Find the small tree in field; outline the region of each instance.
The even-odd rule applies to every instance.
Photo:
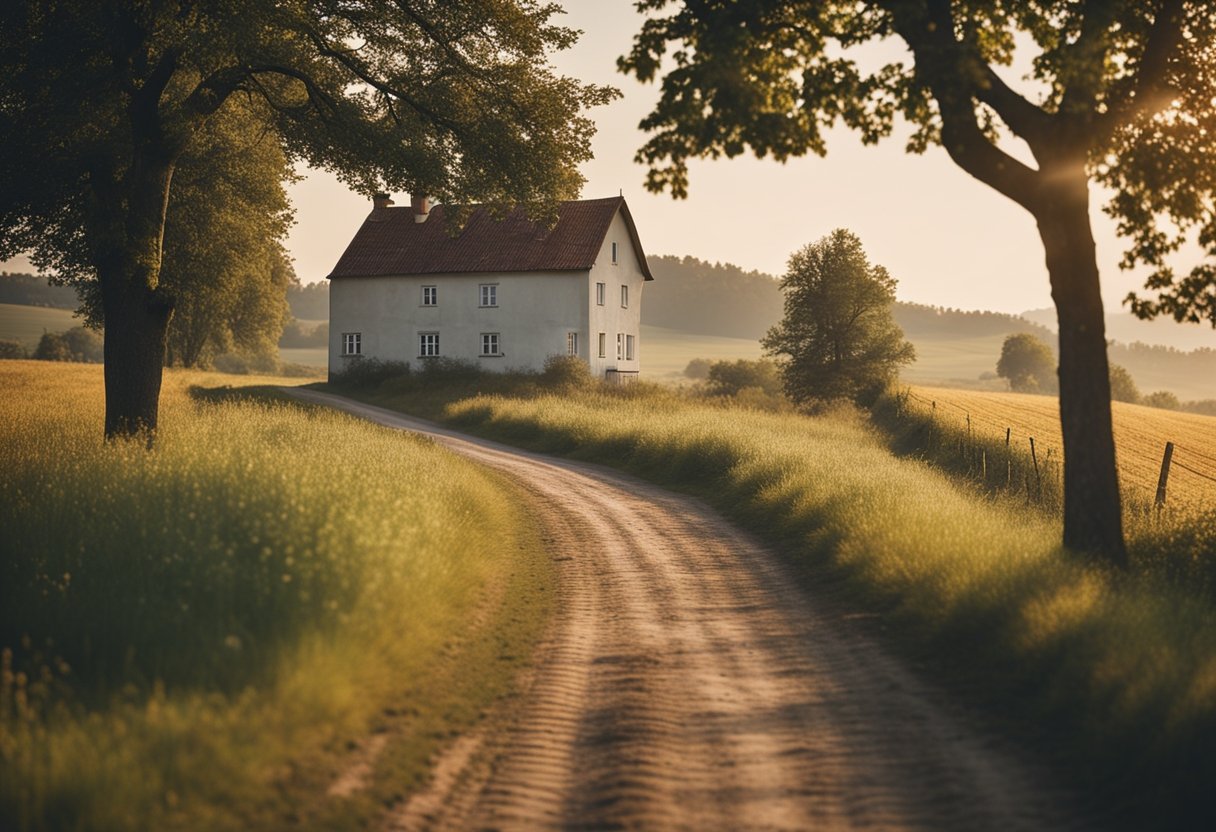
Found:
[[[761,341],[767,354],[778,357],[786,395],[797,404],[838,399],[864,400],[880,391],[893,379],[899,367],[912,361],[916,353],[892,318],[896,282],[883,267],[870,264],[857,237],[847,230],[840,229],[793,254],[782,282],[785,316]]]
[[[1109,370],[1112,400],[1136,404],[1140,402],[1141,396],[1139,389],[1129,371],[1120,365],[1111,363]]]
[[[1006,336],[996,368],[997,375],[1008,380],[1012,390],[1016,392],[1044,393],[1055,392],[1058,388],[1056,376],[1056,360],[1051,348],[1033,334],[1019,333]]]

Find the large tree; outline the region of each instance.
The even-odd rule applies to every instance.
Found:
[[[842,228],[792,254],[781,285],[784,295],[784,318],[761,341],[767,354],[777,356],[786,396],[798,404],[839,399],[871,400],[894,379],[900,366],[912,362],[916,353],[892,318],[896,282],[884,268],[870,263],[857,236]]]
[[[641,126],[655,134],[638,154],[650,167],[648,187],[686,195],[689,158],[739,155],[747,149],[779,159],[825,150],[823,130],[840,120],[871,143],[889,135],[899,113],[915,127],[907,148],[914,153],[939,143],[960,168],[1025,208],[1037,220],[1059,322],[1060,406],[1065,455],[1064,544],[1075,550],[1098,553],[1119,564],[1126,562],[1112,428],[1103,311],[1089,209],[1091,179],[1115,191],[1107,209],[1131,244],[1123,265],[1147,264],[1155,270],[1147,286],[1160,294],[1137,308],[1216,322],[1216,286],[1212,266],[1202,266],[1179,278],[1165,260],[1193,230],[1209,255],[1216,251],[1216,77],[1216,7],[1200,0],[1050,0],[1032,3],[1009,0],[752,0],[746,3],[684,2],[664,17],[671,0],[640,0],[638,8],[650,15],[620,67],[646,82],[663,74],[661,99]],[[1021,44],[1033,44],[1034,95],[1017,90],[1000,71]],[[850,48],[889,38],[902,39],[907,57],[879,67],[866,67]],[[1035,161],[1030,165],[1008,151],[1008,139],[1024,141]]]
[[[1057,391],[1056,360],[1051,347],[1032,333],[1017,333],[1006,336],[996,367],[997,375],[1008,380],[1011,389],[1016,392],[1052,393]]]
[[[245,2],[32,0],[0,6],[0,258],[29,249],[37,265],[67,271],[84,262],[97,277],[105,326],[106,434],[151,436],[156,426],[162,362],[175,297],[160,280],[166,212],[176,166],[210,119],[238,98],[256,103],[265,116],[261,127],[282,142],[290,158],[335,171],[349,185],[369,194],[382,188],[429,194],[444,201],[548,204],[575,195],[582,181],[576,166],[588,157],[593,126],[581,110],[610,99],[614,92],[556,75],[547,63],[550,51],[571,46],[577,33],[549,22],[558,7],[538,0],[451,0],[441,3],[386,0],[250,0]]]

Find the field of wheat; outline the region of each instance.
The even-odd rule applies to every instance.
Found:
[[[1166,504],[1184,509],[1216,507],[1216,418],[1114,402],[1113,415],[1119,470],[1125,494],[1130,500],[1151,501],[1155,496],[1166,442],[1174,443]],[[1056,473],[1054,462],[1061,458],[1062,441],[1057,399],[1050,396],[913,386],[907,403],[912,412],[931,416],[942,425],[964,433],[969,429],[980,440],[1003,442],[1008,428],[1012,447],[1028,454],[1030,437],[1034,438],[1039,461]]]

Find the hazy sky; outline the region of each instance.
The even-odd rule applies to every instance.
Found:
[[[628,0],[564,0],[568,24],[585,32],[577,45],[554,58],[559,70],[586,81],[616,85],[624,98],[591,113],[598,126],[593,160],[585,165],[584,197],[593,198],[625,193],[647,253],[689,255],[781,275],[791,252],[841,226],[857,232],[872,260],[887,267],[899,282],[900,299],[939,305],[1016,312],[1051,305],[1043,252],[1034,223],[1026,211],[959,170],[939,147],[922,156],[906,155],[898,135],[876,147],[863,147],[857,135],[843,128],[831,134],[827,158],[807,157],[784,164],[748,157],[691,164],[690,198],[680,201],[644,191],[644,168],[631,160],[646,138],[636,127],[657,99],[657,85],[642,85],[616,71],[615,59],[627,51],[641,20]],[[321,279],[333,265],[371,206],[365,198],[351,194],[326,173],[314,173],[292,189],[298,222],[289,241],[301,280]],[[1106,306],[1112,310],[1140,280],[1117,269],[1120,250],[1110,222],[1094,207]]]
[[[628,49],[641,20],[628,0],[565,0],[568,24],[585,32],[577,46],[554,59],[560,71],[588,81],[616,85],[624,98],[591,113],[598,125],[593,160],[585,165],[585,199],[625,193],[647,253],[696,256],[780,275],[791,252],[841,226],[857,232],[872,260],[887,267],[899,282],[898,295],[904,300],[947,306],[1017,312],[1051,305],[1043,252],[1033,221],[1023,209],[960,171],[938,147],[921,156],[905,155],[899,135],[875,147],[863,147],[855,134],[841,128],[830,136],[827,158],[809,157],[782,164],[750,158],[692,163],[689,199],[678,201],[643,190],[644,169],[631,160],[646,136],[636,128],[657,97],[656,85],[643,86],[615,71],[615,59]],[[370,209],[369,200],[348,190],[327,173],[311,171],[305,181],[289,188],[298,216],[288,244],[300,279],[308,283],[325,277]],[[1141,280],[1116,268],[1121,249],[1110,222],[1094,205],[1094,220],[1107,309],[1118,310],[1123,296]],[[409,196],[395,193],[399,205]],[[6,268],[25,268],[19,261]]]

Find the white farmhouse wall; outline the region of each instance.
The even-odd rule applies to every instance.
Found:
[[[618,210],[612,221],[594,266],[588,274],[589,316],[590,329],[587,353],[592,374],[601,378],[606,370],[639,371],[641,364],[640,312],[645,279],[623,217]],[[635,348],[633,360],[617,359],[616,339],[618,334],[634,336]],[[605,283],[605,302],[601,307],[596,300],[596,283]],[[605,333],[605,358],[598,357],[598,333]],[[621,307],[621,285],[628,287],[628,308]],[[618,260],[615,265],[612,261],[612,245],[617,244]]]
[[[343,372],[354,358],[341,355],[344,333],[360,332],[363,358],[418,363],[420,333],[439,332],[439,352],[442,357],[471,361],[485,370],[541,369],[547,356],[567,354],[567,332],[579,332],[579,353],[584,359],[595,346],[588,343],[589,292],[586,271],[568,272],[462,274],[380,277],[342,277],[331,280],[329,366],[330,374]],[[499,333],[501,357],[480,357],[481,333]],[[480,285],[497,284],[497,307],[480,308]],[[437,306],[424,308],[422,286],[437,286]]]

